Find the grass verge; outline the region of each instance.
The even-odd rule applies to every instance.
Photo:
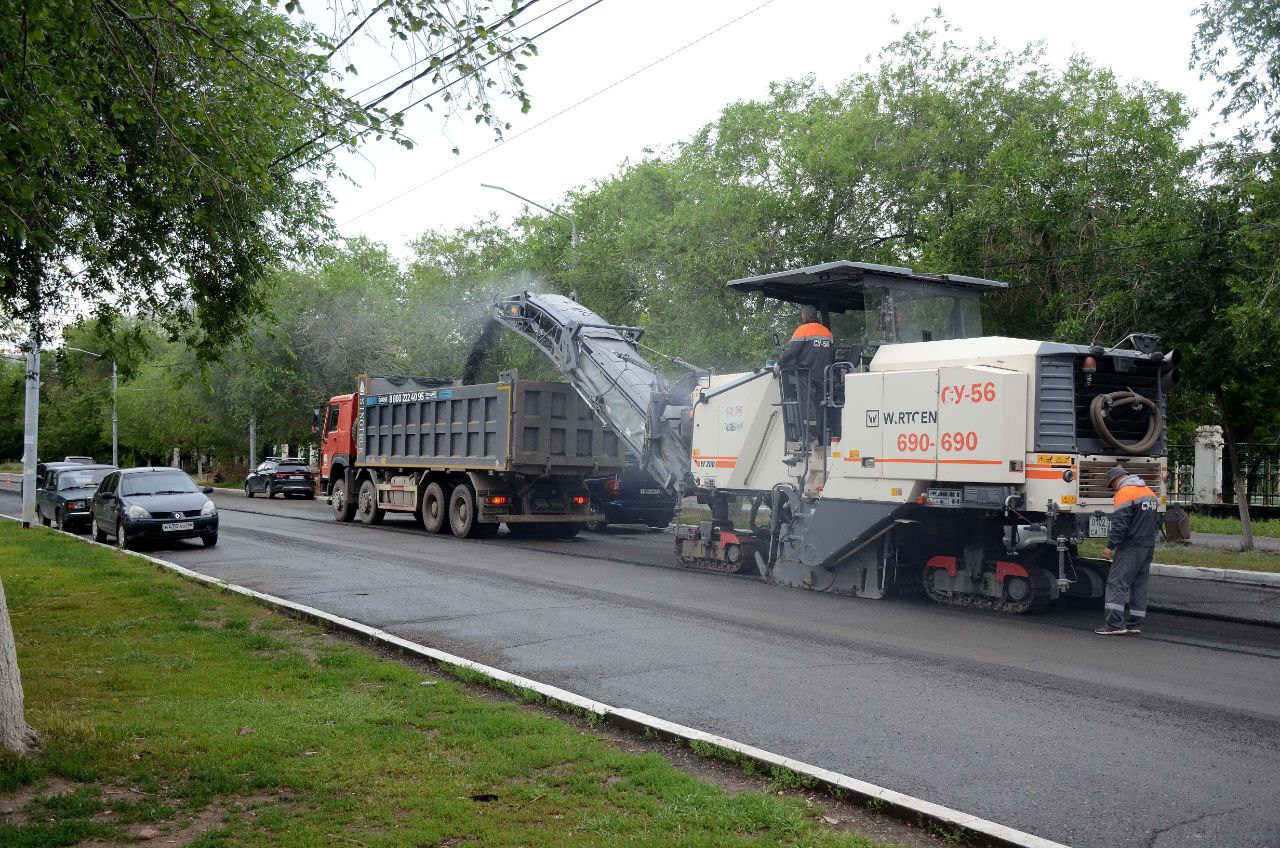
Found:
[[[1193,533],[1197,532],[1232,535],[1240,535],[1242,531],[1242,525],[1239,518],[1217,517],[1206,515],[1193,514],[1190,517],[1190,524]],[[1254,519],[1252,523],[1255,536],[1263,536],[1275,538],[1280,538],[1280,519]]]
[[[731,794],[676,769],[661,756],[621,751],[588,732],[515,703],[476,698],[463,685],[381,657],[241,598],[182,580],[143,561],[46,531],[0,521],[0,567],[18,643],[30,723],[41,733],[46,750],[32,759],[0,758],[0,845],[18,848],[167,838],[200,848],[235,845],[484,846],[744,845],[869,846],[880,844],[829,827],[800,799],[752,790]]]
[[[1188,547],[1169,545],[1157,547],[1154,561],[1167,564],[1280,573],[1280,553],[1265,551],[1242,552],[1194,546]],[[1081,554],[1091,557],[1101,557],[1104,544],[1101,540],[1087,540],[1080,545]]]

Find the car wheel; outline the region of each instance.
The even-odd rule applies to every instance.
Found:
[[[381,523],[385,515],[385,511],[377,507],[377,491],[376,486],[372,479],[366,478],[360,486],[357,504],[357,516],[361,523],[368,525],[373,525]]]
[[[274,489],[269,484],[265,489],[265,494],[268,499],[274,498],[276,493]]]
[[[127,538],[123,522],[118,521],[116,527],[115,546],[119,549],[123,550],[130,548],[130,543]]]
[[[208,534],[201,537],[203,543],[205,547],[213,547],[217,545],[218,539],[218,533],[211,533],[213,534]]]
[[[249,483],[246,481],[244,488],[245,496],[249,498],[254,498],[254,493]]]
[[[355,504],[347,497],[347,487],[344,479],[340,478],[333,482],[330,499],[336,521],[349,522],[353,520]]]
[[[91,519],[91,530],[93,541],[106,544],[107,538],[107,534],[100,529],[96,516]]]

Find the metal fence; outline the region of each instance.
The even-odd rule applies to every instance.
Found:
[[[1243,443],[1238,446],[1248,502],[1254,506],[1280,506],[1280,444]],[[1224,450],[1223,469],[1223,494],[1225,502],[1236,503],[1229,460]]]
[[[1194,458],[1195,449],[1193,445],[1179,445],[1169,444],[1167,470],[1168,468],[1167,491],[1169,502],[1189,504],[1194,502],[1195,485],[1194,474],[1195,467]]]

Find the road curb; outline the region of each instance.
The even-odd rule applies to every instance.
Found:
[[[576,714],[585,714],[620,728],[686,743],[698,753],[737,763],[749,762],[775,772],[788,772],[842,800],[858,799],[884,813],[922,825],[933,824],[952,832],[960,831],[968,844],[1004,848],[1069,848],[1062,844],[862,780],[628,708],[617,707],[547,684],[411,641],[366,624],[216,578],[147,554],[130,551],[126,554],[137,557],[190,580],[253,599],[257,603],[312,622],[366,638],[445,668],[464,671],[463,677],[478,677],[491,687],[525,696]],[[72,533],[55,530],[81,542],[114,550],[115,548]],[[0,515],[10,521],[20,521],[12,516]]]
[[[1153,575],[1183,579],[1204,580],[1250,586],[1280,588],[1280,573],[1258,572],[1232,569],[1153,563],[1151,569]]]

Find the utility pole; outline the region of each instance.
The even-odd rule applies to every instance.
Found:
[[[117,392],[117,361],[113,358],[112,365],[112,464],[118,467],[118,415]],[[105,358],[103,354],[74,347],[66,346],[65,349],[82,353],[98,358]]]
[[[546,212],[569,222],[571,226],[571,257],[572,265],[576,267],[577,263],[578,235],[575,218],[556,211],[540,204],[504,187],[485,183],[481,183],[481,187],[502,191]]]
[[[112,465],[118,467],[119,465],[118,448],[118,417],[117,394],[117,363],[113,358],[112,367]]]
[[[35,522],[36,473],[39,413],[40,363],[40,339],[38,301],[33,306],[30,346],[27,356],[27,365],[25,379],[25,399],[24,456],[22,499],[22,526],[29,529]]]
[[[251,416],[249,420],[249,446],[248,469],[251,473],[256,466],[256,416]]]

